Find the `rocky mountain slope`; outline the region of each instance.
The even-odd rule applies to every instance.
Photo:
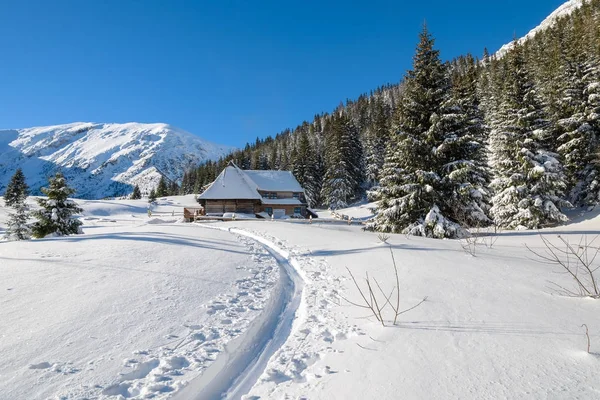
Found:
[[[71,185],[77,190],[76,197],[91,199],[118,196],[130,193],[134,185],[138,184],[143,193],[155,187],[162,174],[170,180],[179,181],[185,170],[205,160],[216,159],[234,150],[230,147],[212,143],[177,128],[162,123],[150,124],[133,123],[119,124],[93,123],[74,123],[62,125],[11,130],[0,130],[0,193],[2,193],[15,170],[19,167],[23,169],[33,194],[40,194],[39,188],[47,184],[47,177],[58,171],[63,172]]]

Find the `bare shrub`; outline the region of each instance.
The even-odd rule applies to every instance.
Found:
[[[540,236],[545,248],[541,251],[534,250],[525,244],[526,248],[540,260],[551,264],[560,266],[573,280],[576,284],[576,289],[567,289],[553,282],[549,282],[560,290],[564,294],[577,297],[588,297],[600,299],[600,292],[598,284],[598,278],[596,273],[600,266],[594,263],[600,251],[600,248],[593,245],[598,236],[589,242],[587,236],[582,236],[578,244],[572,244],[560,235],[557,236],[560,242],[559,244],[552,243],[550,240],[541,235]]]
[[[464,252],[474,257],[476,256],[478,246],[484,246],[488,249],[492,249],[499,237],[498,234],[498,227],[494,225],[494,233],[490,232],[488,228],[483,229],[479,226],[474,227],[469,229],[471,235],[467,237],[460,239],[460,243],[462,248]]]
[[[390,237],[388,234],[384,233],[379,233],[378,236],[377,236],[380,241],[381,242],[385,244],[386,244]]]
[[[588,326],[586,324],[582,324],[581,327],[585,327],[586,331],[587,343],[587,352],[590,353],[590,348],[591,344],[590,339]]]
[[[395,325],[399,316],[414,309],[427,300],[426,296],[417,304],[407,309],[400,309],[400,300],[399,273],[391,245],[390,252],[394,269],[395,280],[395,284],[392,288],[389,294],[385,293],[382,287],[374,277],[370,277],[367,271],[365,275],[365,286],[363,289],[348,267],[346,268],[355,286],[358,290],[362,299],[362,303],[352,302],[346,298],[342,297],[345,301],[357,307],[369,310],[372,315],[385,327],[384,312],[388,306],[391,308],[393,316],[393,324]],[[396,293],[395,303],[391,299],[395,291]]]
[[[460,244],[464,252],[474,257],[476,256],[477,247],[478,243],[478,237],[476,236],[470,236],[459,240]]]

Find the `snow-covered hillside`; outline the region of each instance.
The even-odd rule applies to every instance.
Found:
[[[582,5],[584,0],[569,0],[560,6],[540,23],[539,25],[531,30],[523,37],[519,39],[519,44],[533,37],[538,33],[552,26],[558,19],[571,13]],[[497,51],[496,56],[501,57],[505,54],[513,47],[513,43],[511,42],[504,45]]]
[[[39,194],[39,188],[47,184],[47,176],[61,170],[77,192],[75,196],[81,198],[105,198],[130,193],[132,186],[138,184],[143,192],[156,186],[162,174],[172,180],[179,180],[186,169],[205,160],[216,159],[230,152],[233,148],[208,142],[180,129],[162,123],[150,124],[133,123],[119,124],[74,123],[62,125],[12,130],[0,130],[0,193],[2,193],[14,171],[19,167],[23,169],[33,194]]]

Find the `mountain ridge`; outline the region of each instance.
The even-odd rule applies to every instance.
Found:
[[[538,25],[532,29],[524,36],[518,39],[518,43],[522,43],[531,38],[540,32],[550,27],[560,18],[570,14],[576,9],[582,6],[585,0],[568,0],[558,7],[550,14]],[[501,57],[513,48],[513,42],[510,42],[503,45],[495,54],[496,56]]]
[[[162,176],[176,182],[180,181],[186,169],[205,161],[218,159],[235,149],[205,140],[188,132],[165,123],[110,123],[76,122],[66,124],[6,130],[0,130],[0,194],[4,190],[14,171],[20,166],[23,170],[33,194],[40,194],[40,188],[47,184],[47,177],[59,171],[63,173],[77,191],[75,197],[93,199],[120,196],[130,193],[134,185],[139,185],[143,193],[155,187]]]

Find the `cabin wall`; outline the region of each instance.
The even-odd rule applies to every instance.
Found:
[[[185,208],[184,209],[184,218],[187,220],[191,220],[198,216],[204,215],[204,209],[199,207],[195,208],[196,207],[187,207]]]
[[[268,210],[269,209],[274,211],[275,210],[285,209],[285,215],[287,216],[291,216],[295,214],[295,210],[296,208],[300,208],[300,214],[305,217],[306,217],[306,207],[304,206],[292,205],[260,205],[260,212],[266,212],[270,214]]]
[[[235,213],[252,214],[256,213],[259,205],[258,201],[252,200],[205,200],[205,210],[206,214],[219,214],[231,212]]]
[[[304,193],[300,192],[284,191],[270,191],[272,192],[260,190],[258,191],[261,196],[266,199],[272,198],[281,199],[290,199],[294,198],[294,193],[298,193],[298,199],[302,202],[306,202],[305,198]]]

